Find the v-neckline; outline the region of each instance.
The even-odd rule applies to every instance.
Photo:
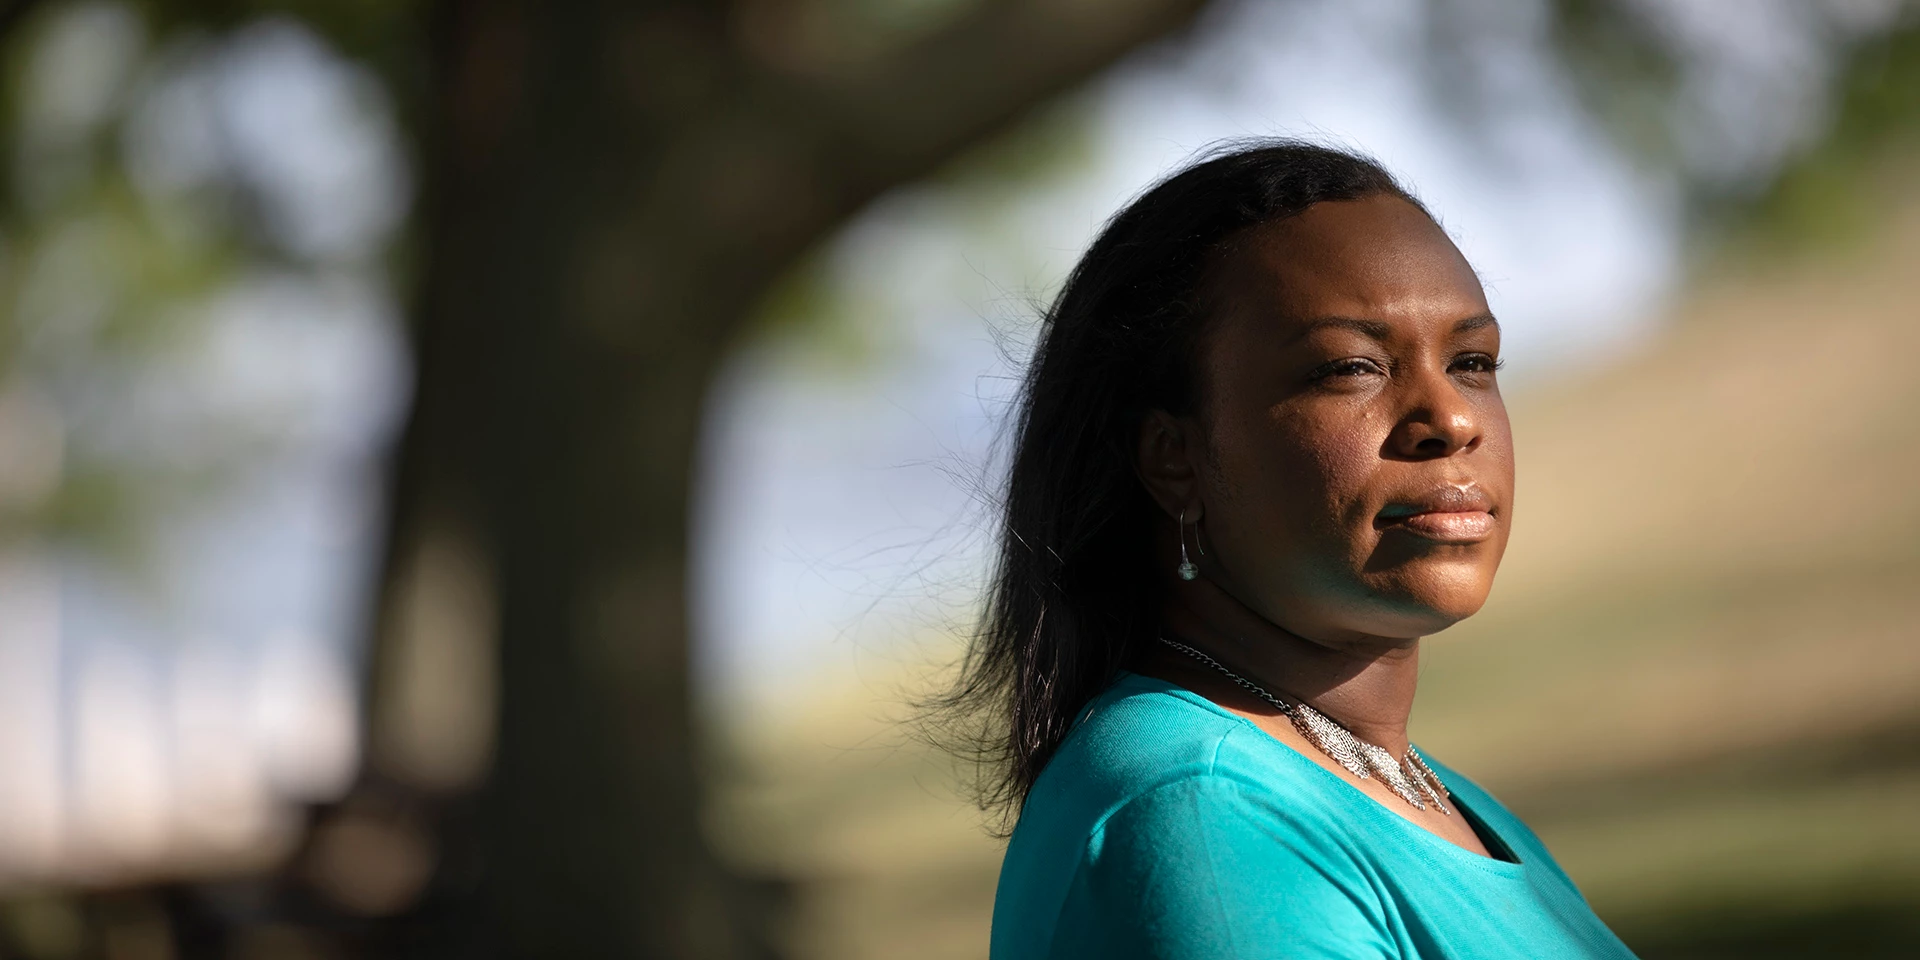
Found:
[[[1450,803],[1464,818],[1488,852],[1484,854],[1471,850],[1392,810],[1383,801],[1321,765],[1294,746],[1250,720],[1177,683],[1155,676],[1126,670],[1124,679],[1130,677],[1161,686],[1163,692],[1252,728],[1266,741],[1282,749],[1291,763],[1308,768],[1311,776],[1317,776],[1365,802],[1364,807],[1374,819],[1389,821],[1424,845],[1497,874],[1521,876],[1527,868],[1514,846],[1467,803],[1460,800],[1460,792],[1448,786]]]

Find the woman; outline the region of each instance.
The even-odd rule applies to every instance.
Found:
[[[1420,639],[1477,612],[1489,590],[1512,520],[1513,463],[1508,423],[1496,382],[1500,333],[1474,272],[1427,211],[1374,162],[1336,150],[1283,140],[1236,149],[1171,176],[1120,213],[1086,253],[1050,312],[1019,408],[1000,554],[985,625],[952,705],[987,709],[998,723],[999,800],[1019,814],[999,880],[991,941],[995,960],[1053,957],[1270,958],[1630,958],[1532,833],[1482,789],[1411,747],[1405,729],[1415,690]]]

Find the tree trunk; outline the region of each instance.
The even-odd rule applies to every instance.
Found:
[[[1144,39],[1182,23],[1196,4],[1188,0],[991,4],[893,62],[804,82],[746,57],[720,4],[501,0],[444,3],[432,25],[435,54],[423,126],[422,271],[414,320],[418,375],[397,469],[375,684],[375,755],[402,781],[411,775],[381,743],[414,735],[378,704],[398,683],[380,672],[429,620],[406,611],[439,602],[452,622],[479,622],[492,636],[468,640],[467,657],[497,650],[497,710],[490,769],[442,863],[439,898],[453,907],[433,939],[460,956],[726,957],[755,951],[733,883],[702,840],[688,671],[686,540],[701,403],[727,347],[767,287],[804,250],[878,192],[913,177]],[[422,600],[421,561],[457,551],[469,587]],[[460,894],[457,863],[470,860],[478,889]],[[411,759],[433,766],[431,739]]]

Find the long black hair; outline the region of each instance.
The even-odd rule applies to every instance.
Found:
[[[1290,139],[1229,144],[1151,187],[1112,219],[1084,255],[1049,308],[1011,420],[1009,477],[1001,510],[998,552],[981,623],[954,687],[933,705],[956,722],[945,731],[987,765],[980,798],[986,807],[1014,815],[1082,710],[1158,632],[1160,598],[1152,560],[1154,506],[1134,470],[1139,424],[1152,409],[1191,414],[1197,402],[1194,351],[1204,320],[1203,275],[1218,250],[1244,228],[1294,216],[1316,203],[1389,194],[1420,205],[1379,163],[1349,152]]]

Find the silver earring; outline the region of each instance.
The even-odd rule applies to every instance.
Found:
[[[1182,580],[1191,581],[1197,578],[1199,571],[1198,567],[1190,560],[1187,553],[1185,532],[1184,513],[1183,509],[1178,520],[1181,555],[1181,561],[1177,568],[1177,573]]]

